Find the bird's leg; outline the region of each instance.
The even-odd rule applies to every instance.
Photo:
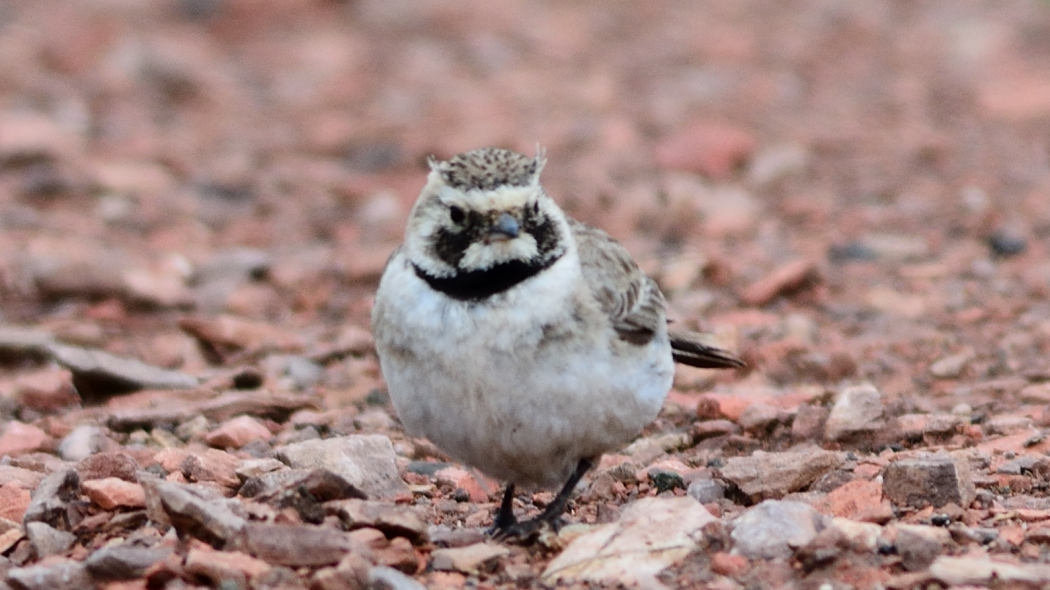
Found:
[[[515,540],[521,542],[529,542],[537,536],[543,526],[547,525],[554,529],[558,529],[558,520],[565,510],[575,488],[584,475],[593,467],[593,459],[581,459],[572,475],[557,495],[541,514],[530,520],[519,522],[494,530],[493,537],[499,540]],[[504,513],[501,505],[500,516]],[[506,496],[503,501],[506,505]]]
[[[492,526],[489,530],[489,535],[494,535],[501,531],[518,523],[517,519],[513,512],[513,500],[515,492],[515,485],[509,482],[506,486],[500,507]]]

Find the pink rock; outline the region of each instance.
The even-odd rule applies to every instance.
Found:
[[[440,483],[447,484],[464,490],[469,494],[470,502],[487,502],[490,494],[497,492],[499,488],[498,483],[458,467],[448,467],[435,472],[435,479]]]
[[[221,583],[225,585],[230,581],[236,582],[236,587],[248,587],[248,582],[268,572],[272,567],[265,562],[238,551],[215,551],[208,549],[192,549],[187,555],[185,562],[185,572],[210,580],[217,586]]]
[[[158,452],[154,455],[153,460],[162,467],[165,471],[170,472],[180,471],[182,464],[190,454],[186,449],[174,448],[167,448]]]
[[[731,178],[736,170],[751,157],[757,146],[757,141],[750,133],[740,128],[722,122],[700,121],[687,126],[676,134],[665,139],[657,146],[655,155],[657,162],[662,168],[696,172],[717,180],[725,180]]]
[[[116,452],[102,452],[90,455],[77,463],[76,469],[82,480],[88,480],[110,478],[118,478],[132,482],[137,481],[136,473],[140,467],[133,457],[127,453],[118,451]]]
[[[882,498],[882,485],[877,481],[870,481],[862,479],[855,479],[837,488],[828,494],[825,500],[827,504],[828,511],[831,515],[865,522],[884,523],[889,521],[893,516],[893,510],[890,502]]]
[[[115,477],[101,479],[82,481],[82,489],[85,495],[95,504],[107,510],[123,507],[135,508],[145,506],[145,494],[141,485],[123,480]]]
[[[19,377],[14,384],[14,397],[26,407],[43,412],[53,412],[79,403],[80,399],[73,386],[71,372],[65,369],[47,369],[26,374]]]
[[[202,482],[212,482],[228,488],[238,488],[241,483],[236,474],[236,470],[241,460],[223,451],[215,449],[209,449],[199,454],[191,454],[182,465],[183,474],[191,481]]]
[[[50,444],[51,438],[38,427],[14,421],[8,424],[0,438],[0,456],[7,455],[15,456],[44,449]]]
[[[180,474],[187,482],[213,482],[228,488],[237,488],[241,483],[235,472],[241,460],[223,451],[215,449],[208,449],[203,452],[190,452],[183,449],[168,448],[158,452],[153,459],[172,475]]]
[[[746,557],[725,552],[717,552],[711,556],[710,565],[711,571],[717,574],[730,577],[738,575],[747,570],[749,566],[749,562]]]
[[[222,448],[240,448],[249,443],[258,440],[268,440],[273,434],[261,423],[249,416],[239,416],[225,422],[206,436],[205,442],[212,446]]]
[[[0,486],[0,518],[4,518],[16,522],[21,522],[25,512],[31,500],[31,494],[29,490],[13,482],[9,482]]]
[[[819,277],[816,265],[811,260],[801,259],[785,264],[749,286],[741,294],[741,300],[750,305],[763,305],[770,302],[778,296],[801,288],[817,280]]]

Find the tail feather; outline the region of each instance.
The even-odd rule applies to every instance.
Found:
[[[669,333],[672,349],[672,355],[675,362],[699,368],[741,368],[746,367],[746,363],[738,356],[732,352],[701,342],[699,334],[678,332]]]

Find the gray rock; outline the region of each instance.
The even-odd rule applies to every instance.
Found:
[[[731,536],[734,546],[733,551],[752,559],[764,559],[787,558],[791,556],[794,550],[807,544],[825,527],[828,519],[806,503],[790,501],[767,500],[745,511],[733,521]]]
[[[14,588],[20,590],[80,590],[96,587],[84,564],[73,560],[63,560],[63,561],[12,569],[8,571],[6,581]]]
[[[393,568],[386,566],[375,566],[369,572],[367,578],[367,586],[368,590],[427,590],[423,585],[405,574]]]
[[[463,573],[476,575],[481,572],[491,571],[498,559],[509,554],[509,550],[501,545],[489,542],[483,542],[462,547],[435,549],[432,553],[432,568],[441,571],[458,571]]]
[[[713,479],[698,479],[689,484],[687,491],[688,495],[701,503],[711,503],[725,498],[725,485],[718,481]]]
[[[910,571],[919,571],[928,568],[941,553],[943,549],[952,540],[948,529],[922,525],[896,524],[894,527],[896,531],[896,540],[895,545],[903,566]]]
[[[294,390],[304,390],[314,385],[323,378],[325,369],[321,365],[306,357],[297,355],[272,355],[263,360],[264,370],[269,374],[275,375],[287,388]]]
[[[336,564],[349,552],[354,548],[350,538],[347,533],[333,529],[307,525],[279,525],[253,522],[246,525],[243,535],[236,544],[237,548],[269,563],[292,567],[316,567]]]
[[[59,443],[58,450],[59,456],[68,461],[79,461],[100,450],[100,442],[104,437],[100,427],[89,424],[81,424],[76,427]]]
[[[947,454],[897,460],[886,467],[883,478],[883,493],[894,505],[903,506],[923,507],[929,505],[939,507],[949,503],[954,503],[963,508],[969,507],[976,494],[968,462],[964,459],[954,457]]]
[[[347,530],[366,527],[375,528],[385,533],[388,538],[396,536],[404,537],[414,543],[427,541],[428,524],[424,517],[413,507],[394,504],[388,502],[354,499],[346,499],[326,503],[326,511],[330,514],[335,513],[340,519]]]
[[[35,551],[37,558],[64,553],[75,543],[76,537],[70,532],[58,530],[44,522],[30,522],[25,525],[26,534]]]
[[[810,448],[797,451],[778,453],[768,453],[756,450],[750,457],[736,457],[728,459],[717,472],[720,477],[736,485],[744,493],[754,500],[783,497],[787,494],[805,488],[829,471],[839,466],[845,459],[844,454],[815,448]]]
[[[145,389],[180,389],[196,387],[199,383],[196,377],[182,372],[156,367],[135,359],[119,357],[103,351],[59,344],[54,344],[49,348],[53,358],[73,373],[73,381],[82,397],[86,400],[92,399],[97,400],[106,398],[116,393]]]
[[[869,384],[846,387],[839,394],[826,421],[824,436],[826,440],[833,441],[842,440],[860,434],[869,433],[879,430],[885,426],[882,418],[884,409],[880,394],[874,386]]]
[[[619,583],[634,587],[660,587],[657,576],[662,570],[682,560],[698,548],[698,539],[704,538],[701,531],[705,526],[719,521],[693,499],[684,497],[670,498],[651,497],[639,500],[625,508],[617,522],[598,527],[573,539],[563,552],[550,562],[543,574],[543,581],[553,585],[559,582],[593,582],[599,584]]]
[[[235,543],[242,534],[247,523],[245,519],[233,512],[225,500],[210,498],[201,491],[193,487],[165,481],[158,478],[141,478],[140,482],[145,490],[148,508],[153,503],[161,508],[180,536],[192,536],[220,549],[231,543]]]
[[[319,440],[309,440],[275,449],[275,457],[295,469],[327,469],[342,477],[371,498],[390,499],[409,493],[408,487],[400,477],[395,462],[396,456],[390,439],[382,435],[353,435]]]
[[[52,334],[48,332],[7,326],[0,326],[0,356],[14,360],[21,359],[27,359],[40,360],[46,358],[50,355],[50,347],[55,343]]]
[[[929,257],[929,245],[923,237],[897,234],[870,234],[863,239],[863,244],[880,259],[891,262],[901,262],[919,260]]]
[[[933,377],[939,379],[951,379],[958,378],[963,372],[968,364],[972,359],[974,355],[972,351],[965,352],[940,358],[930,366],[930,372]]]
[[[260,277],[268,272],[273,262],[273,256],[264,250],[248,248],[234,248],[217,252],[208,260],[200,264],[194,271],[192,278],[192,282],[197,285],[213,282],[231,282],[238,283],[245,282],[255,277]]]
[[[31,522],[44,522],[59,530],[70,530],[71,526],[69,519],[69,504],[77,500],[80,493],[80,480],[77,473],[73,468],[62,471],[57,471],[44,478],[33,492],[31,501],[24,515],[23,523],[27,524]]]
[[[932,577],[948,586],[968,586],[987,587],[993,583],[998,587],[1019,587],[1032,588],[1045,587],[1050,581],[1050,565],[1042,564],[1015,564],[1002,561],[996,561],[986,556],[982,557],[969,555],[960,557],[940,556],[931,565],[928,571]]]
[[[768,404],[760,403],[756,403],[747,407],[742,413],[737,421],[742,428],[747,431],[752,431],[766,428],[777,421],[781,411],[777,408]]]
[[[104,547],[96,551],[87,558],[84,563],[91,574],[97,579],[109,581],[134,579],[142,576],[150,566],[166,558],[174,550],[169,547],[148,547],[130,544]]]

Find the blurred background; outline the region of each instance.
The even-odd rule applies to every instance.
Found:
[[[876,378],[891,396],[940,379],[914,365],[961,353],[965,375],[988,378],[1040,362],[1050,345],[1050,266],[1045,255],[1050,223],[1050,3],[1035,0],[799,1],[753,0],[614,2],[383,0],[96,0],[5,0],[0,12],[0,322],[45,326],[69,339],[190,371],[207,365],[175,324],[187,314],[228,314],[307,333],[307,340],[333,337],[344,323],[364,329],[378,277],[426,175],[426,159],[493,144],[531,153],[540,144],[549,151],[544,186],[571,214],[605,228],[623,242],[667,291],[678,321],[720,333],[763,368],[756,381],[780,383]]]

